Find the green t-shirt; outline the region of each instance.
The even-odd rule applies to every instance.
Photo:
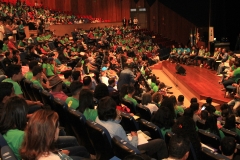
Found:
[[[33,76],[33,73],[30,71],[29,71],[25,74],[25,78],[29,80],[31,80]]]
[[[23,94],[23,93],[19,84],[11,79],[12,78],[8,78],[2,81],[4,82],[8,82],[13,84],[13,88],[14,88],[15,95],[19,95]]]
[[[135,106],[138,104],[136,100],[135,99],[130,97],[127,95],[126,96],[125,94],[124,99],[131,101],[134,105]]]
[[[43,38],[41,37],[37,37],[37,41],[39,42],[42,42],[43,40]]]
[[[54,71],[54,69],[53,65],[52,65],[48,63],[46,64],[45,62],[42,66],[43,69],[46,69],[46,75],[49,76],[54,76],[55,75],[53,71]]]
[[[98,115],[98,114],[97,110],[93,109],[91,109],[87,108],[87,110],[86,108],[83,114],[85,116],[86,120],[90,120],[95,121],[95,120]]]
[[[156,92],[160,89],[159,88],[156,84],[153,88],[153,91]]]
[[[66,79],[63,83],[67,85],[65,86],[70,86],[71,82],[67,80]]]
[[[68,107],[76,110],[78,108],[79,104],[79,100],[76,99],[72,97],[68,97],[66,100],[66,105],[67,103]]]
[[[4,43],[2,49],[3,52],[8,51],[9,51],[9,50],[8,46]]]
[[[180,106],[176,106],[175,109],[175,113],[176,117],[178,114],[181,115],[184,113],[184,109]]]
[[[40,81],[39,80],[35,80],[31,79],[31,82],[36,85],[43,89],[43,87]]]
[[[160,128],[162,134],[164,139],[165,139],[165,135],[166,133],[171,131],[171,128],[167,129],[166,130],[163,126],[163,128]]]
[[[151,81],[150,87],[153,89],[154,86],[156,86],[156,83],[152,82]]]
[[[3,136],[9,146],[10,147],[17,158],[19,160],[21,160],[20,153],[19,155],[19,150],[22,144],[24,137],[24,131],[23,131],[16,129],[12,129],[10,130],[5,134]]]
[[[233,75],[233,77],[234,81],[238,81],[236,80],[240,78],[240,67],[238,67],[238,68],[234,70]]]

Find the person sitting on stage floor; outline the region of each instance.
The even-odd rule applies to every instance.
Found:
[[[186,63],[187,65],[193,62],[194,58],[197,56],[198,52],[196,48],[194,47],[196,46],[192,46],[192,48],[189,55],[188,59]]]
[[[230,67],[230,62],[233,57],[232,58],[233,52],[231,51],[228,52],[228,57],[226,61],[224,60],[226,59],[222,59],[222,61],[219,65],[217,71],[217,75],[221,75],[226,68],[229,67]],[[225,52],[225,49],[222,50]]]
[[[207,60],[210,56],[211,54],[209,50],[207,49],[209,48],[205,48],[205,54],[202,58],[203,63],[201,64],[205,63],[204,66],[206,68],[208,64],[207,61]]]
[[[176,58],[177,54],[177,48],[176,50],[175,45],[172,45],[172,46],[169,58],[170,62],[171,62]]]
[[[180,58],[180,63],[184,63],[182,64],[186,63],[187,58],[188,59],[190,52],[190,50],[186,44],[185,47],[183,50],[182,56]]]
[[[177,49],[177,54],[176,59],[177,57],[177,62],[180,63],[180,59],[183,53],[183,49],[180,43],[179,46]]]
[[[198,65],[198,60],[202,60],[201,61],[200,67],[202,67],[203,63],[203,58],[205,55],[205,48],[204,50],[203,46],[201,46],[198,52],[198,56],[197,54],[196,57],[193,59],[197,62],[195,63],[197,67],[199,64]]]
[[[231,85],[237,88],[236,90],[236,94],[234,95],[234,99],[233,99],[230,101],[228,103],[229,106],[233,106],[233,112],[236,113],[237,113],[237,109],[239,108],[240,104],[240,88],[239,84],[234,83]]]

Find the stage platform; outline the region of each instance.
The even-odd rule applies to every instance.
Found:
[[[163,61],[162,64],[162,70],[184,94],[189,100],[193,97],[195,97],[199,99],[199,100],[206,99],[206,97],[212,97],[213,101],[219,104],[225,103],[230,101],[231,99],[230,98],[226,98],[224,97],[225,91],[221,91],[222,85],[218,84],[218,81],[223,77],[219,77],[216,75],[216,71],[212,71],[205,68],[201,68],[198,66],[192,66],[182,65],[186,70],[186,75],[184,76],[177,74],[175,68],[176,64],[175,63],[171,63],[168,61]]]

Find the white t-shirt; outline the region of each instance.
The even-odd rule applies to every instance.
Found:
[[[145,105],[150,111],[152,115],[153,112],[158,110],[158,108],[155,104],[149,103],[147,104],[149,105]]]
[[[100,77],[101,82],[107,85],[108,87],[108,82],[109,78],[105,76],[101,76],[103,77]]]

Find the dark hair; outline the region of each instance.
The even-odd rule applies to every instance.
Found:
[[[5,134],[11,129],[25,130],[24,129],[26,125],[27,121],[28,106],[25,100],[17,96],[15,96],[8,99],[4,106],[3,112],[0,118],[0,130],[1,134]]]
[[[6,73],[7,77],[12,78],[14,74],[19,74],[19,73],[21,70],[21,65],[13,64],[9,65],[6,69]]]
[[[127,84],[123,84],[120,91],[119,96],[120,96],[120,100],[127,94],[127,90],[129,85]]]
[[[211,104],[212,102],[212,98],[211,97],[207,97],[206,99],[206,103],[207,103]]]
[[[198,102],[197,98],[193,97],[192,99],[191,97],[190,103],[197,103]]]
[[[220,137],[220,135],[217,125],[217,121],[216,117],[215,117],[212,115],[211,115],[207,117],[205,124],[206,128],[210,131],[209,132],[214,134]]]
[[[33,75],[34,76],[35,76],[43,71],[43,68],[42,67],[37,65],[38,66],[33,67],[32,71]]]
[[[89,76],[85,76],[83,79],[83,85],[86,86],[90,85],[90,84],[92,81],[91,77]]]
[[[201,116],[202,121],[203,120],[207,120],[208,116],[208,111],[204,110],[202,110],[200,114]]]
[[[236,122],[235,115],[233,114],[231,114],[227,116],[225,122],[224,128],[231,130],[233,130],[234,131],[236,127]]]
[[[5,96],[10,96],[13,91],[13,84],[8,82],[1,82],[0,85],[0,102],[2,102]]]
[[[38,61],[37,60],[33,60],[29,62],[29,69],[32,70],[33,68],[34,67],[38,65]]]
[[[193,102],[195,103],[191,103],[190,107],[193,111],[194,112],[199,110],[199,103]]]
[[[223,155],[228,156],[230,156],[234,154],[236,147],[236,140],[232,137],[224,137],[221,141],[221,150],[223,154]]]
[[[173,95],[172,95],[169,97],[175,107],[176,103],[177,105],[177,100],[175,96]]]
[[[103,121],[114,120],[117,116],[116,107],[116,103],[111,97],[107,96],[108,97],[105,97],[99,100],[98,107],[97,112],[98,110],[98,115],[99,119]]]
[[[170,140],[169,145],[169,157],[179,159],[183,158],[186,153],[190,150],[190,141],[188,139],[181,136],[175,135],[173,135]]]
[[[160,109],[162,105],[163,106],[168,107],[171,113],[172,117],[176,118],[174,117],[176,117],[174,106],[175,105],[171,102],[173,101],[168,97],[164,98],[161,104]]]
[[[75,81],[79,79],[80,77],[80,71],[73,71],[72,74],[72,79]],[[84,78],[85,78],[85,77],[84,76]]]
[[[227,117],[228,115],[233,113],[231,108],[227,103],[223,103],[225,104],[222,104],[220,108],[222,117]]]
[[[178,118],[176,123],[174,124],[172,128],[172,132],[176,134],[185,138],[188,138],[193,146],[195,152],[197,157],[197,159],[199,159],[201,151],[201,145],[196,129],[195,123],[193,119],[193,118],[185,116],[181,116],[183,117]]]
[[[36,111],[31,117],[25,130],[25,134],[24,139],[22,145],[20,149],[20,154],[23,159],[28,159],[28,160],[32,159],[36,159],[43,155],[48,156],[50,153],[55,151],[55,133],[59,126],[58,118],[59,120],[59,118],[57,113],[51,110],[45,110],[41,109],[41,110]]]
[[[70,87],[70,91],[72,95],[76,95],[78,91],[79,92],[80,91],[83,85],[81,82],[77,81],[73,81],[70,85],[69,89]]]
[[[111,84],[115,83],[115,78],[109,78],[108,83],[109,85],[113,85]]]
[[[8,57],[10,54],[10,52],[5,52],[5,56]]]
[[[160,128],[164,128],[167,129],[171,128],[174,123],[174,117],[173,117],[169,108],[164,106],[161,106],[157,111],[152,117],[151,121]]]
[[[186,108],[184,111],[183,117],[184,116],[188,117],[193,118],[193,114],[194,114],[192,109],[190,108]]]
[[[184,96],[183,95],[179,95],[178,98],[178,102],[183,102],[184,100]]]
[[[127,89],[127,93],[130,94],[134,92],[135,91],[135,87],[133,85],[129,85]]]
[[[108,86],[107,88],[106,84],[102,83],[99,83],[95,88],[94,93],[94,97],[99,100],[104,97],[109,96]]]
[[[144,105],[149,105],[147,104],[152,102],[152,97],[150,93],[144,93],[142,96],[142,102],[141,100],[143,106]]]
[[[66,71],[65,70],[63,74],[64,74],[64,77],[65,79],[69,78],[72,75],[72,71],[71,70],[66,70]],[[78,78],[81,75],[79,74],[79,76],[77,76],[76,81]],[[79,72],[79,73],[81,73]],[[73,77],[73,76],[72,77]]]
[[[79,106],[78,110],[82,113],[86,110],[85,109],[89,108],[90,109],[94,109],[94,107],[93,94],[91,90],[87,89],[83,89],[80,91],[79,98]]]

